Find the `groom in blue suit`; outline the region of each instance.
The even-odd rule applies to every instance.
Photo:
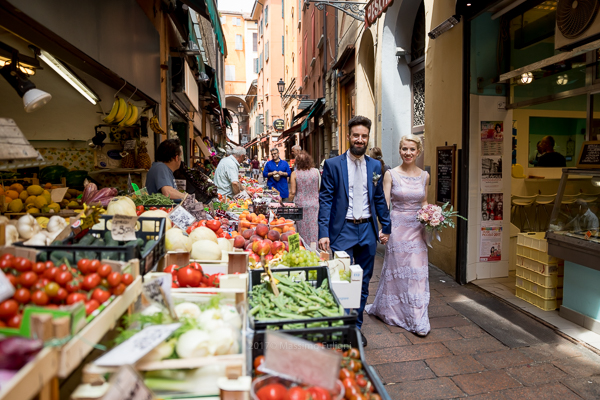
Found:
[[[354,263],[360,265],[363,270],[362,292],[357,324],[360,329],[363,321],[363,313],[368,296],[369,282],[372,276],[377,244],[378,232],[377,217],[382,227],[379,237],[385,244],[391,232],[390,216],[383,189],[381,162],[365,155],[369,139],[371,120],[362,116],[355,116],[348,122],[350,148],[346,153],[325,161],[323,171],[319,197],[319,248],[324,251],[347,251]],[[367,344],[363,334],[363,344]]]

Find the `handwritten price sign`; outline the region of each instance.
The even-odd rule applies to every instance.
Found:
[[[136,240],[135,230],[136,224],[138,217],[136,216],[114,215],[112,221],[111,233],[114,240],[123,241]]]

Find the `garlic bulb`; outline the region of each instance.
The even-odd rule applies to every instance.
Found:
[[[19,234],[16,227],[14,225],[10,225],[6,224],[5,227],[5,245],[9,246],[10,245],[15,242],[19,242]]]
[[[20,236],[25,239],[29,239],[31,238],[40,231],[39,225],[33,216],[29,214],[23,216],[18,220],[17,229]]]
[[[60,216],[52,216],[49,221],[47,225],[47,230],[50,232],[59,232],[63,230],[68,224],[64,218]]]
[[[48,238],[45,233],[41,232],[37,233],[28,240],[28,241],[24,242],[24,245],[31,246],[44,246],[48,245]]]

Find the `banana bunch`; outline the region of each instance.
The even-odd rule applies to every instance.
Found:
[[[126,127],[131,126],[137,122],[139,115],[139,108],[129,102],[126,103],[124,99],[119,97],[116,97],[113,103],[112,108],[110,112],[103,120],[106,124],[118,124],[118,126]]]
[[[156,115],[155,115],[150,119],[149,123],[151,128],[155,133],[163,135],[166,135],[166,133],[162,128]]]

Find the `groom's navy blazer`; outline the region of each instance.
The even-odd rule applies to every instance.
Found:
[[[339,156],[326,160],[324,164],[319,197],[319,238],[328,237],[331,244],[335,242],[343,229],[349,204],[349,190],[347,156],[346,152]],[[369,202],[371,210],[373,231],[377,237],[378,229],[376,216],[381,224],[383,233],[391,234],[391,227],[390,216],[383,189],[383,176],[381,170],[381,162],[365,156],[367,171],[368,190]],[[373,172],[381,176],[376,186],[373,181]]]

